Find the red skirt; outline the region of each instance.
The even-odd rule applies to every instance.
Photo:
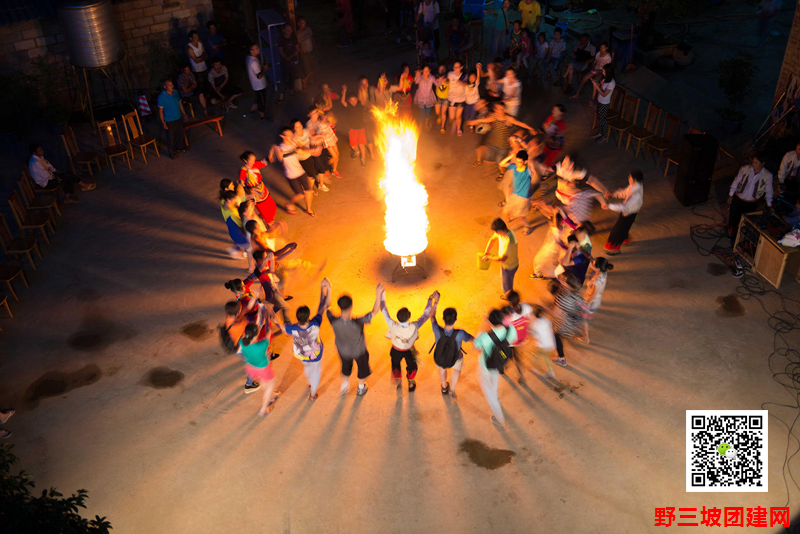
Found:
[[[265,223],[272,223],[277,211],[277,207],[271,195],[268,195],[265,200],[256,204],[256,207]]]

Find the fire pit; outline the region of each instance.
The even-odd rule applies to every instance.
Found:
[[[426,260],[424,250],[422,253],[415,255],[403,256],[399,256],[399,263],[392,269],[391,282],[394,282],[397,275],[401,276],[415,274],[422,274],[423,278],[427,278],[426,273]]]
[[[398,270],[404,275],[418,273],[425,275],[425,260],[424,253],[428,243],[427,239],[428,221],[426,210],[428,196],[424,186],[418,181],[414,171],[418,137],[416,126],[413,121],[397,117],[397,103],[388,103],[385,109],[372,108],[379,126],[375,141],[384,156],[385,166],[385,175],[381,182],[386,207],[385,218],[386,237],[384,241],[385,249],[392,254],[399,257],[399,264],[394,267],[391,278],[393,283]]]

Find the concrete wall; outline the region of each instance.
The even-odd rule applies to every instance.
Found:
[[[786,89],[793,75],[800,77],[800,1],[798,1],[795,10],[795,14],[784,57],[780,75],[776,88],[774,99],[776,103]]]
[[[207,34],[204,23],[213,18],[212,0],[136,0],[113,5],[118,29],[126,55],[127,66],[132,74],[134,87],[146,87],[150,82],[145,59],[150,43],[154,42],[174,47],[181,56],[185,55],[184,48],[187,41],[186,34],[193,29],[198,29],[203,39]],[[66,68],[69,64],[69,53],[60,21],[55,17],[0,27],[0,68],[26,69],[31,58],[45,56],[54,62],[62,62]]]

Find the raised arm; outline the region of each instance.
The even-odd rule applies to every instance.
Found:
[[[384,296],[385,290],[382,284],[378,284],[376,288],[376,297],[373,309],[371,312],[374,316],[380,309],[381,302]]]
[[[331,287],[329,282],[327,278],[324,278],[321,283],[320,290],[320,300],[317,315],[321,315],[323,313],[327,310],[331,303]]]
[[[431,316],[433,307],[435,302],[438,302],[439,294],[438,290],[433,292],[429,297],[426,307],[423,313],[414,323],[418,330],[428,319]]]
[[[342,88],[341,105],[342,103],[343,107],[347,107],[346,96],[347,86],[343,84]]]

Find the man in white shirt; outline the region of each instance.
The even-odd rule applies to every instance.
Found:
[[[794,150],[787,152],[782,159],[779,170],[778,177],[778,181],[786,192],[789,203],[795,203],[798,196],[798,176],[800,169],[800,143],[798,143]]]
[[[272,97],[274,90],[274,86],[273,82],[266,72],[269,68],[268,64],[262,66],[259,56],[261,51],[258,44],[254,44],[250,46],[248,57],[246,59],[246,67],[251,86],[256,95],[256,101],[252,106],[251,111],[258,109],[261,121],[267,121],[272,122],[273,118],[272,107]]]
[[[752,165],[746,165],[742,166],[730,188],[728,202],[730,204],[728,224],[728,232],[734,242],[737,234],[741,216],[757,210],[762,200],[766,196],[766,205],[771,208],[773,196],[773,174],[764,167],[765,159],[763,154],[757,152],[752,161]]]
[[[74,186],[78,178],[72,174],[59,174],[53,166],[44,158],[44,154],[42,146],[38,144],[32,144],[30,147],[30,158],[28,164],[28,168],[32,179],[39,186],[45,188],[60,184],[65,194],[65,203],[77,203],[78,201],[74,196]],[[96,184],[79,181],[82,191],[88,191],[96,188]]]
[[[618,218],[610,233],[604,249],[608,255],[617,255],[621,253],[621,246],[629,242],[629,232],[643,203],[643,172],[635,170],[629,174],[629,187],[605,194],[609,198],[613,197],[622,201],[612,202],[602,202],[604,209],[620,212]]]

